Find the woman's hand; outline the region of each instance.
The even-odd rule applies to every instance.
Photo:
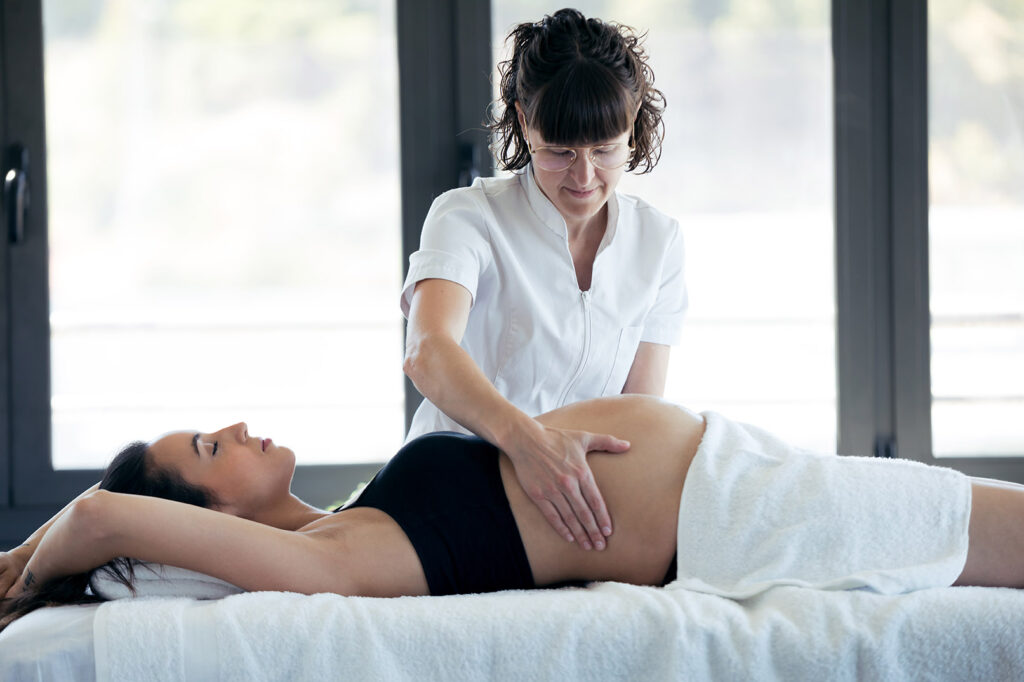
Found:
[[[100,519],[97,515],[101,496],[110,494],[103,491],[86,492],[67,506],[59,516],[55,517],[11,585],[6,589],[6,596],[12,598],[37,589],[49,580],[90,570],[108,561],[102,553],[106,551],[101,542]]]
[[[0,596],[5,596],[19,580],[27,564],[31,554],[24,551],[18,551],[28,547],[24,544],[23,546],[7,552],[0,552]]]
[[[629,449],[629,442],[608,435],[541,426],[531,434],[522,434],[520,441],[505,450],[513,463],[518,480],[526,493],[538,506],[552,527],[568,541],[576,541],[585,549],[605,549],[606,539],[612,532],[611,520],[586,459],[586,453],[593,451],[620,453]]]
[[[22,573],[9,588],[4,596],[8,599],[12,599],[21,596],[30,590],[34,586],[39,586],[32,571],[27,566]]]

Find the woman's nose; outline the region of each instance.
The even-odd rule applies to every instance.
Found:
[[[248,436],[247,425],[245,422],[240,422],[224,429],[223,431],[243,444],[247,440]]]

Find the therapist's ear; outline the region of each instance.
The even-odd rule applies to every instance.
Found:
[[[520,102],[516,99],[515,106],[518,120],[522,131],[525,131],[526,125],[525,115]]]

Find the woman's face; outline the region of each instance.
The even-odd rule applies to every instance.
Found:
[[[555,172],[544,170],[533,163],[533,171],[539,188],[558,210],[569,226],[582,226],[600,213],[615,190],[624,172],[625,166],[612,170],[603,170],[595,167],[589,157],[589,150],[595,146],[629,143],[629,130],[616,137],[606,140],[594,141],[590,147],[575,147],[576,159],[568,169]],[[537,130],[525,126],[525,119],[521,114],[520,121],[533,149],[551,146]]]
[[[295,465],[295,455],[289,448],[276,445],[271,440],[249,436],[246,423],[238,423],[212,433],[192,432],[174,432],[159,438],[150,445],[149,451],[155,465],[178,472],[188,483],[207,488],[216,496],[218,503],[214,508],[246,518],[254,518],[257,513],[290,492],[290,485]]]

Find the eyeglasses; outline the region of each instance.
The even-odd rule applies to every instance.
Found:
[[[534,163],[537,167],[550,172],[557,172],[566,170],[572,166],[578,157],[577,148],[551,146],[547,146],[534,149],[524,126],[524,136],[527,140],[528,148]],[[614,170],[624,166],[628,162],[633,149],[631,144],[618,143],[578,149],[586,152],[591,163],[597,168],[603,170]]]

